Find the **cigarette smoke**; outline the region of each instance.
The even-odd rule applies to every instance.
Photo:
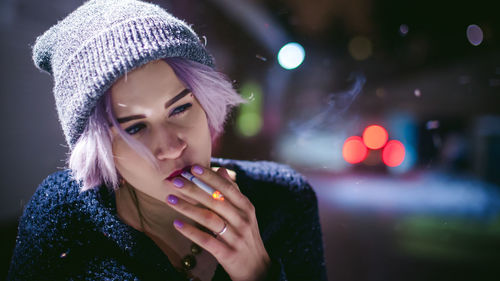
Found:
[[[354,80],[350,89],[341,92],[331,93],[327,96],[325,107],[317,114],[311,118],[308,118],[304,120],[294,120],[289,123],[289,128],[296,136],[300,136],[300,138],[306,138],[315,132],[332,129],[339,125],[339,120],[346,112],[357,97],[361,92],[366,80],[365,76],[360,73],[352,73],[349,77],[348,81]]]

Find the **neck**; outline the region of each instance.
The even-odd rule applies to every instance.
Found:
[[[138,230],[147,234],[159,237],[176,237],[180,234],[174,229],[173,224],[174,219],[179,218],[185,221],[190,221],[165,203],[150,196],[134,188],[128,184],[125,184],[116,191],[116,197],[117,211],[119,216],[124,222]]]

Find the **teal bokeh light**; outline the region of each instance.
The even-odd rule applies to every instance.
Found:
[[[280,65],[282,67],[289,70],[294,69],[301,65],[304,60],[305,56],[305,51],[303,47],[298,43],[292,42],[293,43],[288,43],[283,46],[278,53],[278,62]]]

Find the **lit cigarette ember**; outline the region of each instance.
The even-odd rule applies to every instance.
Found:
[[[190,181],[209,194],[213,198],[216,200],[223,201],[224,197],[220,191],[214,189],[197,178],[190,173],[186,171],[181,172],[181,176]]]

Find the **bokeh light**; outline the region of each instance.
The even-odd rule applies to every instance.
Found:
[[[473,24],[474,25],[469,25],[466,32],[467,38],[470,43],[475,46],[477,46],[482,43],[483,39],[483,32],[481,28],[477,25]]]
[[[351,136],[345,140],[342,151],[342,154],[345,160],[349,163],[354,164],[362,162],[366,157],[368,151],[367,147],[363,144],[361,137],[357,136]]]
[[[363,133],[363,141],[366,146],[371,149],[379,149],[383,147],[386,143],[388,139],[388,134],[385,128],[382,127],[378,125],[371,125],[367,127],[366,127]]]
[[[294,42],[292,43],[288,43],[282,47],[278,53],[278,63],[284,68],[289,70],[294,69],[301,65],[304,60],[305,56],[305,49],[299,44]]]
[[[372,55],[372,45],[371,41],[367,38],[362,36],[358,36],[351,39],[348,45],[348,50],[352,57],[357,60],[360,61],[364,60],[368,58]]]
[[[404,146],[400,141],[394,140],[390,140],[386,145],[383,150],[382,155],[382,159],[385,164],[390,167],[394,167],[398,166],[403,162],[405,155],[405,150]]]
[[[399,31],[402,36],[406,36],[409,30],[409,29],[408,25],[404,24],[401,24],[399,28]]]
[[[422,95],[421,90],[419,89],[415,89],[414,92],[415,97],[420,98]]]
[[[256,135],[260,130],[262,126],[262,119],[260,115],[256,113],[252,112],[247,112],[242,114],[241,114],[237,120],[237,125],[239,129],[239,132],[244,136],[248,137]]]
[[[430,120],[426,122],[426,128],[427,130],[431,130],[438,129],[440,125],[440,124],[439,120]]]
[[[242,85],[240,89],[241,96],[249,102],[241,105],[236,121],[237,129],[240,135],[247,137],[255,136],[259,133],[262,127],[262,91],[260,85],[252,82],[249,82]]]

